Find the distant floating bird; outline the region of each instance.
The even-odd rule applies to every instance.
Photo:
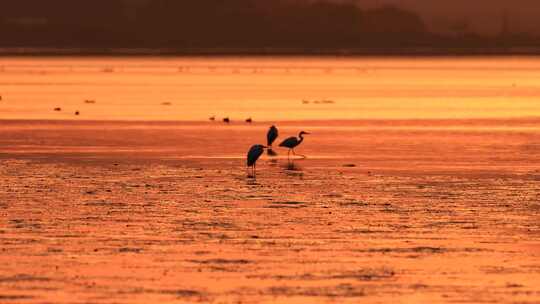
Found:
[[[225,118],[223,118],[223,122],[228,123],[230,123],[230,119],[227,117]]]
[[[73,113],[77,116],[81,114],[80,113],[79,111],[75,111],[75,113]]]
[[[252,118],[250,117],[245,120],[247,124],[248,123],[252,123]]]
[[[161,105],[168,106],[172,105],[172,103],[170,102],[162,102]]]
[[[248,152],[247,157],[247,168],[252,167],[252,175],[250,176],[255,177],[256,175],[256,162],[259,158],[264,152],[265,146],[258,144],[252,146]]]
[[[55,110],[53,111],[59,111],[63,110],[59,107],[57,107],[53,109]]]
[[[293,136],[286,139],[278,145],[281,147],[285,147],[289,149],[288,154],[288,159],[290,159],[290,153],[292,150],[293,154],[293,155],[297,155],[293,149],[302,143],[304,139],[303,135],[307,135],[311,133],[301,131],[298,137],[301,139],[297,139],[299,138]],[[304,155],[300,155],[300,156],[305,157]]]
[[[84,102],[87,104],[94,104],[97,102],[94,100],[85,100]]]
[[[212,116],[210,117],[209,118],[210,121],[215,121],[215,116]]]

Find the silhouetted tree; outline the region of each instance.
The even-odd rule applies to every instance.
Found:
[[[443,37],[431,34],[418,16],[410,12],[394,7],[385,7],[364,11],[351,3],[344,3],[283,0],[101,0],[85,1],[63,0],[18,0],[0,2],[0,46],[108,48],[123,47],[168,48],[179,50],[190,48],[222,49],[267,48],[329,49],[375,47],[398,48],[404,46],[467,46],[497,44],[502,40],[525,44],[532,39],[523,35],[508,35],[491,40],[475,35],[462,35],[458,37]]]

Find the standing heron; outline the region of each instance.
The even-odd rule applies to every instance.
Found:
[[[269,129],[267,133],[267,144],[268,148],[267,153],[270,155],[277,155],[271,148],[274,141],[277,139],[278,135],[278,129],[274,126],[276,125],[272,125]]]
[[[258,144],[252,146],[248,152],[247,157],[247,168],[252,167],[252,173],[254,173],[250,176],[256,177],[256,162],[263,153],[265,148],[267,148],[268,147]],[[249,172],[248,175],[249,177]]]
[[[297,155],[293,149],[302,143],[304,139],[303,135],[307,135],[311,133],[301,131],[299,134],[299,140],[298,138],[293,136],[286,139],[278,145],[281,147],[285,147],[289,149],[288,154],[288,159],[290,159],[290,153],[292,150],[293,154],[293,155]],[[304,154],[299,156],[301,156],[305,158]]]

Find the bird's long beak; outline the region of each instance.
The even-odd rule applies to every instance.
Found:
[[[308,132],[304,132],[304,134],[308,134],[306,135],[312,134]]]

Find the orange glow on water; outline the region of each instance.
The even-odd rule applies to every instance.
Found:
[[[0,118],[7,119],[187,120],[205,120],[212,115],[219,117],[229,116],[236,122],[252,116],[255,120],[382,119],[481,118],[535,117],[540,115],[540,103],[536,102],[540,94],[540,59],[524,57],[519,58],[250,58],[6,58],[0,61],[0,94],[5,98],[0,104]],[[85,99],[96,100],[96,104],[84,104]],[[333,103],[314,103],[318,100],[329,100]],[[63,111],[53,112],[54,107],[61,107]],[[77,110],[81,111],[80,117],[72,114]]]

